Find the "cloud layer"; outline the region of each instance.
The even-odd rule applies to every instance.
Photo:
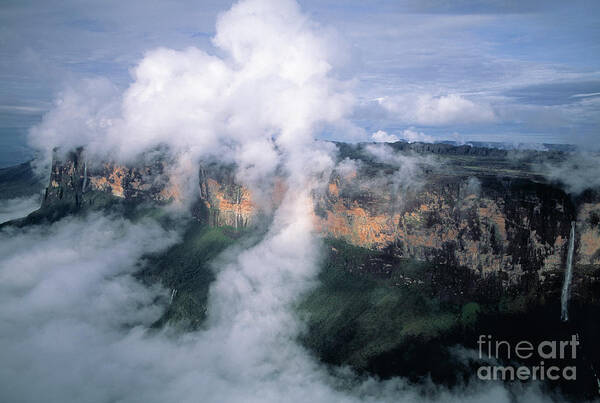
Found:
[[[26,230],[7,228],[0,233],[0,281],[1,321],[7,325],[0,328],[0,338],[3,348],[0,354],[3,363],[0,373],[2,401],[106,401],[132,387],[144,393],[143,378],[139,378],[137,368],[127,364],[127,359],[140,352],[133,348],[132,341],[141,338],[141,329],[156,320],[161,312],[161,306],[153,304],[160,291],[148,289],[135,281],[130,275],[135,268],[134,264],[143,253],[164,248],[174,241],[175,237],[151,223],[133,225],[122,220],[109,219],[99,216],[90,216],[87,220],[67,219],[49,228],[33,227]]]
[[[560,183],[569,194],[577,195],[587,189],[600,189],[600,156],[598,153],[586,152],[576,152],[568,155],[565,160],[558,162],[550,162],[536,165],[535,168],[539,174],[543,175],[551,181]]]
[[[402,139],[410,143],[415,142],[425,142],[432,143],[436,140],[433,137],[428,135],[413,128],[408,128],[410,129],[405,129],[398,134],[400,135],[393,134],[389,134],[385,131],[379,129],[377,132],[373,133],[371,137],[373,141],[380,142],[384,142],[391,143],[399,141]]]
[[[150,330],[149,325],[159,318],[168,303],[168,291],[160,288],[147,288],[130,276],[137,268],[136,262],[144,253],[160,251],[176,241],[177,236],[148,221],[135,224],[121,219],[92,215],[85,218],[67,218],[48,227],[31,227],[27,229],[4,229],[0,234],[0,318],[5,325],[0,328],[1,351],[0,396],[3,401],[39,402],[106,401],[141,402],[254,402],[329,402],[388,401],[393,400],[422,401],[421,390],[398,379],[382,382],[370,379],[360,381],[346,370],[328,371],[295,343],[294,337],[301,326],[289,306],[301,292],[311,285],[316,269],[315,240],[309,233],[310,222],[306,219],[308,204],[306,198],[296,198],[288,203],[288,211],[281,211],[265,240],[254,247],[240,252],[231,251],[220,260],[218,278],[211,288],[208,325],[205,330],[184,334],[167,329],[163,331]],[[511,401],[509,392],[491,383],[452,393],[437,389],[435,396],[440,401],[477,401],[484,397],[493,402]],[[523,399],[538,396],[530,389]]]
[[[496,121],[496,115],[490,106],[481,102],[477,103],[462,96],[457,94],[451,94],[439,96],[433,96],[429,94],[416,94],[414,95],[407,95],[378,98],[376,101],[387,113],[392,114],[401,120],[409,124],[416,124],[428,126],[434,126],[460,124],[485,123]]]
[[[34,195],[29,197],[21,197],[10,199],[0,199],[0,223],[23,217],[36,210],[41,206],[41,195]]]

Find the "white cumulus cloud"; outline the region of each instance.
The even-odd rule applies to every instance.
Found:
[[[399,141],[399,138],[395,135],[389,134],[386,132],[382,130],[378,130],[378,131],[372,134],[372,139],[377,142],[391,142],[391,143]]]
[[[42,196],[38,194],[30,196],[7,199],[0,199],[0,223],[23,217],[39,208],[41,204]]]
[[[379,130],[371,135],[372,140],[378,142],[384,142],[391,143],[399,141],[401,139],[405,140],[410,143],[415,142],[434,142],[435,139],[431,136],[428,135],[423,132],[419,131],[414,128],[410,128],[402,131],[399,136],[394,134],[390,134],[383,130]]]
[[[293,1],[249,0],[238,3],[218,18],[216,34],[213,41],[220,57],[193,47],[183,50],[160,48],[148,52],[132,71],[133,83],[122,93],[106,80],[88,80],[60,93],[55,107],[30,134],[30,143],[36,148],[47,152],[56,146],[65,151],[83,145],[89,154],[126,160],[159,145],[167,145],[174,154],[186,155],[185,161],[213,158],[239,164],[238,180],[256,188],[258,181],[273,173],[283,161],[290,170],[297,161],[289,157],[304,147],[310,147],[315,129],[328,125],[350,126],[346,117],[355,101],[347,85],[331,77],[330,43],[321,37],[320,29],[301,13],[298,4]],[[317,152],[326,153],[330,151],[320,148]]]
[[[420,125],[437,126],[454,124],[461,125],[492,122],[496,120],[496,115],[492,108],[487,104],[482,102],[476,102],[457,94],[451,94],[439,96],[435,96],[428,94],[407,94],[407,95],[377,98],[376,102],[391,116],[407,123]]]

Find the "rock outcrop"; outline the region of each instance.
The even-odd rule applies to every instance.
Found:
[[[251,192],[245,187],[235,183],[234,171],[233,167],[222,167],[214,165],[209,168],[201,168],[199,174],[200,203],[202,204],[204,214],[196,212],[195,216],[199,219],[206,219],[211,226],[230,226],[236,228],[244,228],[250,225],[252,220],[257,213],[256,207],[252,200]]]
[[[541,281],[559,278],[564,267],[571,221],[576,221],[575,265],[586,267],[596,274],[600,265],[600,198],[594,196],[577,201],[557,187],[532,174],[526,165],[518,169],[519,162],[508,157],[505,150],[475,149],[445,145],[407,145],[401,142],[396,148],[448,156],[459,155],[461,160],[442,161],[442,168],[431,170],[420,179],[418,186],[402,189],[381,181],[373,185],[371,175],[394,175],[387,167],[363,161],[362,169],[342,174],[334,172],[325,191],[314,195],[314,226],[325,236],[341,238],[354,245],[386,251],[396,256],[467,268],[483,276],[494,274],[507,284],[518,284],[533,275]],[[181,191],[169,173],[169,162],[162,159],[139,163],[129,167],[108,162],[99,165],[85,162],[81,150],[71,153],[63,160],[55,159],[43,206],[48,209],[57,204],[66,204],[76,208],[103,203],[106,199],[118,199],[130,202],[148,201],[162,204],[182,198]],[[234,167],[212,164],[200,168],[197,192],[199,199],[193,209],[193,216],[214,226],[248,227],[260,215],[250,190],[235,181]]]
[[[82,149],[68,153],[63,159],[55,154],[52,164],[50,179],[42,204],[42,208],[50,208],[61,205],[76,209],[104,202],[110,197],[135,202],[141,202],[150,201],[160,203],[165,203],[179,199],[181,195],[180,189],[168,172],[169,163],[165,160],[157,159],[150,162],[141,161],[131,167],[111,162],[86,161]]]
[[[575,208],[566,194],[550,186],[517,179],[506,180],[491,178],[483,179],[477,193],[469,189],[469,178],[453,177],[429,178],[418,193],[410,194],[398,204],[386,191],[353,193],[353,181],[334,181],[327,192],[317,203],[317,225],[323,233],[345,239],[352,244],[379,249],[389,248],[397,255],[456,266],[465,266],[482,274],[503,273],[508,278],[515,279],[527,272],[559,270],[564,262],[565,240],[568,236],[570,222],[575,215]],[[600,244],[596,242],[585,253],[594,253]]]

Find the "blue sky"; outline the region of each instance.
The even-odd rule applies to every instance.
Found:
[[[357,140],[369,140],[372,133],[382,130],[389,136],[430,139],[597,144],[600,119],[600,1],[442,1],[358,1],[308,0],[299,2],[304,12],[335,35],[339,46],[336,71],[341,78],[353,80],[359,102],[352,120],[365,131]],[[182,49],[192,45],[216,53],[211,43],[216,15],[230,7],[230,1],[94,1],[66,0],[60,2],[9,0],[0,4],[0,164],[5,165],[24,160],[29,154],[25,138],[27,131],[51,106],[56,93],[71,83],[86,77],[106,77],[123,88],[131,81],[129,71],[148,50],[161,46]],[[340,134],[324,134],[323,137],[336,137]]]

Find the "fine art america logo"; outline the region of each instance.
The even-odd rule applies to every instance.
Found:
[[[503,358],[510,360],[532,360],[538,359],[539,364],[532,366],[519,366],[509,365],[505,366],[495,365],[483,365],[478,368],[477,373],[478,378],[484,380],[519,380],[523,381],[532,380],[576,380],[576,366],[569,366],[547,365],[545,361],[559,362],[563,360],[572,362],[576,359],[577,349],[579,342],[578,336],[572,335],[570,340],[551,341],[547,340],[535,344],[528,341],[520,341],[513,345],[509,342],[504,340],[493,340],[492,335],[480,335],[478,340],[479,352],[479,358],[488,361]]]

